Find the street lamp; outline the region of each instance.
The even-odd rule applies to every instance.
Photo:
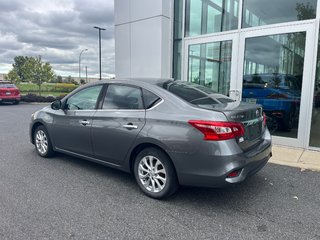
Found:
[[[81,81],[81,56],[83,52],[88,50],[89,49],[84,49],[80,52],[79,57],[79,81]]]
[[[106,29],[99,27],[95,26],[93,27],[99,30],[99,66],[100,78],[99,78],[101,81],[101,30],[106,30]]]

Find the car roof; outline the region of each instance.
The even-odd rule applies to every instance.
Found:
[[[101,80],[87,84],[84,86],[92,85],[105,84],[112,83],[129,84],[136,85],[141,87],[148,86],[158,86],[168,81],[174,81],[174,79],[168,78],[121,78],[119,79],[115,79]]]

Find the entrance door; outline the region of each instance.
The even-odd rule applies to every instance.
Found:
[[[184,64],[183,79],[195,83],[206,86],[217,92],[228,95],[236,100],[239,100],[239,93],[236,80],[237,69],[238,39],[238,35],[234,34],[223,34],[218,36],[202,38],[196,38],[185,40],[184,49]]]
[[[242,96],[242,101],[261,104],[267,116],[267,122],[275,143],[280,144],[298,147],[307,147],[307,142],[308,130],[310,119],[309,113],[312,106],[312,99],[310,96],[310,90],[314,81],[312,75],[314,40],[314,25],[305,23],[293,26],[286,26],[274,28],[267,28],[249,31],[245,31],[240,34],[239,67],[238,77]]]

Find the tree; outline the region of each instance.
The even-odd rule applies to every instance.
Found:
[[[28,81],[30,81],[38,85],[39,89],[39,93],[40,95],[41,85],[44,82],[51,82],[54,78],[54,72],[50,64],[51,63],[45,62],[47,63],[42,62],[41,56],[35,57],[22,56],[18,56],[14,58],[15,63],[13,64],[13,68],[8,74],[8,79],[15,82]]]
[[[16,56],[14,59],[13,70],[14,68],[15,73],[19,78],[18,82],[23,81],[21,82],[26,81],[25,75],[28,70],[26,67],[26,62],[28,61],[29,57],[25,56]]]
[[[56,82],[61,83],[62,83],[62,76],[60,75],[59,74],[56,78]]]
[[[5,77],[6,80],[9,80],[14,83],[18,84],[20,83],[20,79],[16,71],[11,70]]]

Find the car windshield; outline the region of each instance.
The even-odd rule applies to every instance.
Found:
[[[161,87],[165,89],[179,97],[192,104],[197,105],[202,107],[225,103],[234,102],[232,99],[222,95],[215,92],[211,89],[200,85],[183,81],[174,81],[170,80],[160,84]]]
[[[0,83],[0,88],[14,88],[17,87],[13,84],[7,83]]]

